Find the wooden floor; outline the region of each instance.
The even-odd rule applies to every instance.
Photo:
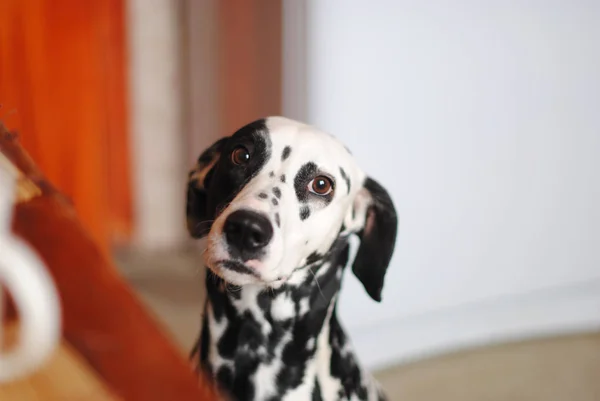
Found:
[[[63,343],[41,370],[23,379],[7,384],[0,384],[0,400],[23,401],[115,401],[120,399],[109,393],[95,373],[86,364],[72,348]],[[13,324],[3,332],[4,341],[3,348],[9,351],[16,341],[18,328]]]
[[[454,401],[600,401],[600,333],[594,334],[545,339],[512,344],[506,344],[448,355],[381,372],[377,376],[388,392],[392,401],[398,400],[409,401],[429,401],[433,400]]]

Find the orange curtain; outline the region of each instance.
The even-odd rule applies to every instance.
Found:
[[[10,129],[20,131],[22,143],[49,179],[71,198],[82,221],[95,240],[107,251],[111,241],[124,241],[129,237],[132,223],[129,156],[127,132],[124,0],[0,0],[0,118]]]

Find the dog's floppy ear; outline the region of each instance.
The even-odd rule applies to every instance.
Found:
[[[361,282],[367,292],[375,301],[380,302],[386,272],[394,250],[398,224],[396,210],[388,193],[381,185],[371,178],[366,178],[363,186],[357,196],[350,212],[345,221],[345,225],[359,236],[360,244],[352,268],[355,275]]]
[[[191,236],[195,238],[201,238],[209,233],[211,225],[210,216],[208,216],[207,205],[207,195],[206,191],[210,183],[214,168],[229,137],[225,137],[220,139],[202,153],[198,159],[196,164],[189,174],[187,189],[187,203],[186,207],[187,221],[187,227]]]

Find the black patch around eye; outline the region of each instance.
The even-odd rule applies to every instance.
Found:
[[[316,164],[312,162],[308,162],[302,166],[296,175],[294,179],[294,184],[295,190],[298,200],[302,202],[306,202],[308,198],[308,191],[306,188],[306,186],[310,181],[317,173],[318,169]]]
[[[300,210],[300,218],[302,221],[307,219],[310,215],[310,209],[307,207],[309,206],[302,206]]]
[[[278,187],[274,187],[272,190],[274,195],[279,199],[280,199],[282,194],[281,195],[281,191]]]
[[[286,181],[286,177],[283,173],[280,177],[280,181],[283,183],[287,182]]]
[[[277,227],[280,227],[280,217],[279,213],[275,213],[275,220]]]
[[[269,178],[270,176],[271,178],[275,176],[275,174],[272,170],[269,174]]]
[[[263,199],[267,199],[268,197],[269,196],[265,193],[261,193],[257,196],[259,196],[259,198]]]
[[[351,183],[349,178],[345,171],[341,166],[340,169],[340,173],[347,185],[347,190],[349,194],[351,187]]]
[[[273,205],[277,206],[278,204],[278,200],[276,198],[272,198],[272,200],[271,200]]]
[[[291,152],[291,148],[288,146],[286,146],[283,151],[282,154],[282,161],[286,160],[289,156]]]
[[[250,180],[260,173],[271,156],[271,142],[266,121],[262,119],[246,125],[234,133],[227,141],[221,153],[228,155],[238,146],[244,146],[250,151],[251,157],[245,165],[241,166],[233,165],[230,157],[221,157],[214,167],[214,174],[211,178],[211,183],[218,182],[218,185],[210,185],[207,189],[207,219],[215,219],[222,210],[218,206],[227,206]]]

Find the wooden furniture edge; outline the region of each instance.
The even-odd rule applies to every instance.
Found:
[[[144,308],[109,260],[101,252],[81,225],[69,200],[48,182],[19,144],[17,135],[7,131],[0,123],[0,151],[30,180],[41,190],[38,196],[16,204],[13,219],[13,232],[34,248],[46,264],[60,293],[63,318],[63,336],[68,342],[106,382],[114,393],[125,400],[163,401],[168,400],[215,400],[220,399],[209,380],[202,376],[198,377]]]

